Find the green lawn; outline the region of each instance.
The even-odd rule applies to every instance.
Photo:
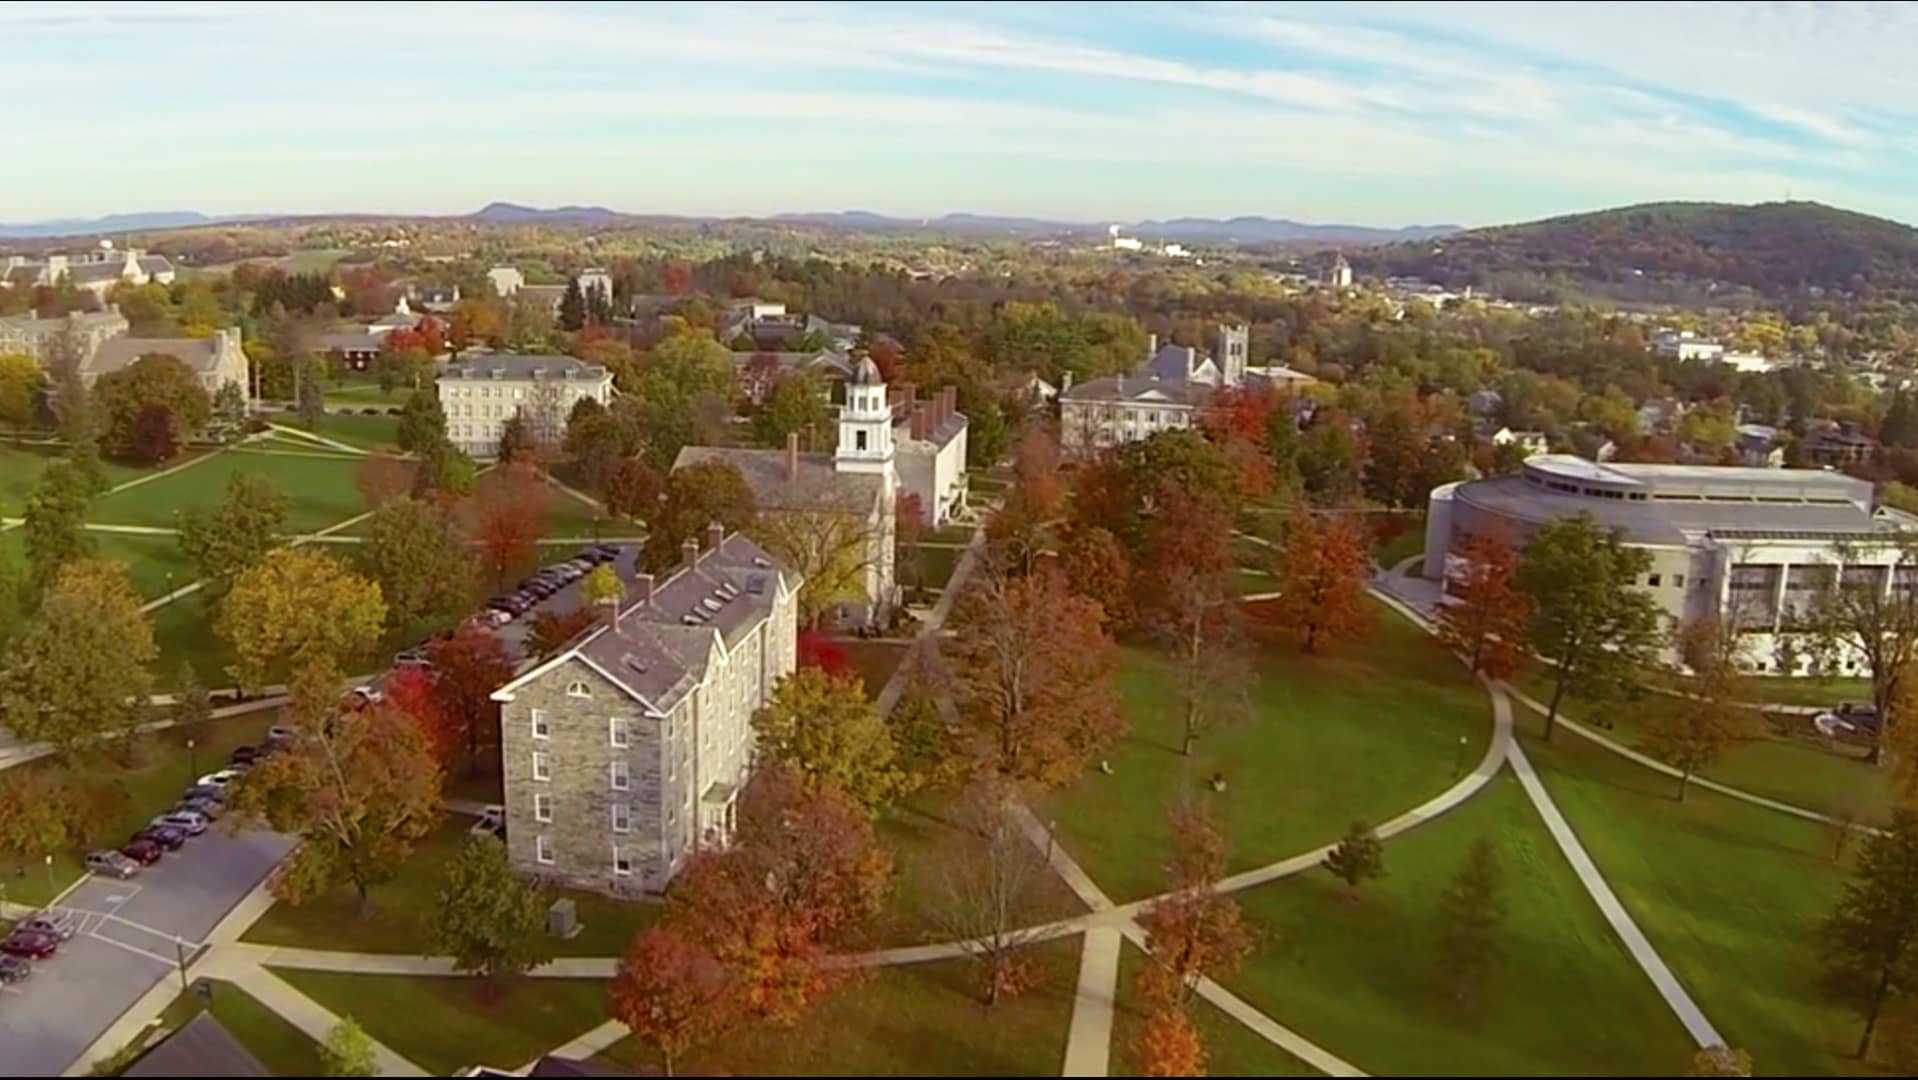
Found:
[[[947,940],[954,936],[942,929],[941,911],[947,906],[955,859],[963,857],[965,846],[977,842],[953,821],[954,810],[946,796],[923,792],[883,812],[875,823],[879,840],[895,855],[895,877],[886,912],[873,932],[871,945],[879,947]],[[1042,864],[1034,850],[1030,887],[1016,919],[1019,925],[1032,925],[1084,914],[1085,907],[1058,877]]]
[[[1275,1045],[1201,998],[1195,998],[1188,1010],[1207,1052],[1209,1076],[1281,1076],[1304,1077],[1322,1075],[1314,1068]],[[1137,990],[1136,981],[1148,960],[1144,952],[1128,942],[1123,946],[1111,1051],[1113,1074],[1127,1076],[1140,1074],[1131,1050],[1151,1009]]]
[[[1395,566],[1401,561],[1424,552],[1424,520],[1420,518],[1413,521],[1406,530],[1387,543],[1380,546],[1375,555],[1375,561],[1379,566],[1389,569]]]
[[[1233,594],[1241,596],[1270,593],[1277,591],[1279,582],[1272,574],[1258,570],[1241,568],[1232,571],[1230,584]]]
[[[919,582],[928,590],[942,590],[950,579],[963,552],[963,548],[949,547],[936,547],[921,545],[918,550],[920,569]]]
[[[382,391],[376,379],[355,374],[340,381],[328,379],[324,387],[325,402],[328,408],[350,406],[357,410],[365,407],[402,408],[412,391],[411,386],[395,386],[391,393]]]
[[[117,778],[128,796],[126,810],[110,835],[118,843],[145,826],[153,816],[173,806],[196,777],[225,764],[232,749],[243,744],[257,744],[278,716],[277,710],[266,711],[209,722],[189,728],[170,728],[139,737],[129,766],[109,754],[83,763],[78,767]],[[44,904],[81,874],[80,858],[85,852],[56,852],[51,877],[38,856],[23,861],[0,857],[0,882],[7,882],[6,899],[32,905]],[[56,766],[48,758],[18,766],[22,769],[52,769]],[[191,752],[185,745],[189,736],[196,744]]]
[[[1489,700],[1458,664],[1412,624],[1380,607],[1376,631],[1368,640],[1340,645],[1327,655],[1308,656],[1283,643],[1264,644],[1257,655],[1249,718],[1203,735],[1190,758],[1179,754],[1181,726],[1169,671],[1157,657],[1138,649],[1125,649],[1121,685],[1132,731],[1110,754],[1111,776],[1092,769],[1074,786],[1051,797],[1045,810],[1067,848],[1114,898],[1138,898],[1163,889],[1168,805],[1184,790],[1200,795],[1219,817],[1231,842],[1233,871],[1262,865],[1335,840],[1356,817],[1381,822],[1415,806],[1454,782],[1457,763],[1472,764],[1481,756],[1492,725]],[[1222,772],[1228,790],[1211,792],[1207,781]]]
[[[1033,954],[1045,973],[1043,984],[988,1009],[979,997],[977,968],[968,961],[949,961],[880,969],[868,979],[821,1002],[789,1029],[762,1024],[731,1030],[677,1064],[686,1075],[1056,1076],[1063,1060],[1074,991],[1080,940],[1074,938],[1035,946]],[[628,1037],[594,1060],[624,1068],[658,1067],[651,1049]]]
[[[1446,816],[1390,841],[1385,850],[1386,877],[1365,884],[1355,902],[1329,873],[1315,871],[1240,894],[1242,908],[1266,936],[1242,972],[1226,980],[1230,988],[1280,1022],[1362,1069],[1381,1075],[1674,1075],[1694,1050],[1683,1030],[1591,902],[1508,771],[1488,789]],[[1500,935],[1508,958],[1476,1008],[1457,1006],[1438,984],[1434,899],[1481,835],[1496,845],[1504,872],[1507,918]]]
[[[288,497],[288,527],[297,531],[313,531],[363,512],[364,506],[356,484],[357,460],[345,457],[280,456],[237,450],[219,454],[191,468],[97,500],[88,516],[91,522],[174,527],[179,510],[218,505],[230,476],[250,473],[268,478]]]
[[[211,1001],[204,1001],[195,993],[181,994],[161,1016],[162,1030],[171,1033],[200,1013],[210,1011],[225,1029],[276,1077],[322,1076],[324,1067],[318,1044],[296,1027],[240,988],[224,981],[208,980],[212,990]]]
[[[235,661],[230,646],[218,636],[206,607],[204,593],[196,593],[156,609],[149,615],[160,654],[153,667],[157,691],[163,692],[177,686],[182,665],[191,664],[202,684],[211,687],[230,687],[234,681],[225,669]]]
[[[1611,886],[1708,1017],[1731,1043],[1751,1051],[1758,1071],[1776,1076],[1848,1072],[1856,1064],[1842,1057],[1853,1049],[1861,1027],[1850,1015],[1820,1003],[1813,987],[1817,968],[1815,930],[1841,890],[1840,867],[1833,861],[1834,835],[1816,824],[1696,789],[1681,805],[1668,779],[1562,733],[1548,746],[1528,737],[1526,747],[1553,796]],[[1529,717],[1520,730],[1536,733],[1539,725]]]
[[[608,518],[604,510],[555,485],[551,489],[547,536],[589,538],[595,535],[632,535],[632,526],[618,525]]]
[[[110,533],[94,531],[89,533],[99,557],[123,563],[130,568],[135,588],[144,599],[152,599],[166,594],[169,580],[176,589],[197,580],[199,574],[191,560],[181,551],[177,538],[170,535],[143,535]]]
[[[25,503],[49,463],[64,454],[64,447],[37,445],[0,444],[0,516],[19,516],[24,509]],[[105,461],[102,465],[108,487],[116,486],[155,470]],[[191,451],[189,455],[168,464],[176,465],[198,451]]]
[[[514,1070],[588,1031],[604,1020],[604,984],[595,980],[521,978],[504,984],[493,998],[482,997],[477,980],[464,978],[370,975],[271,968],[273,973],[336,1014],[352,1016],[372,1038],[436,1076],[449,1076],[473,1064]]]
[[[351,253],[351,249],[331,248],[298,250],[279,260],[289,274],[325,274],[332,269],[335,264]]]
[[[1703,776],[1741,789],[1823,812],[1856,815],[1861,819],[1880,820],[1888,808],[1888,774],[1864,761],[1854,749],[1828,745],[1814,736],[1785,734],[1762,718],[1753,717],[1754,730],[1764,734],[1727,750],[1717,762],[1702,771]],[[1561,704],[1561,714],[1578,720],[1592,719],[1611,726],[1604,732],[1623,744],[1640,749],[1649,720],[1677,707],[1676,699],[1648,691],[1635,700],[1599,709],[1577,700]],[[1518,680],[1525,691],[1542,703],[1549,701],[1550,686],[1543,671],[1533,670]],[[1542,717],[1514,701],[1515,715],[1542,722]],[[1782,719],[1786,731],[1803,731],[1800,720]],[[1662,780],[1675,792],[1676,780]]]
[[[400,417],[386,414],[368,416],[357,413],[329,413],[322,420],[317,434],[340,442],[370,450],[398,451],[397,439]]]
[[[396,878],[370,890],[371,910],[361,915],[355,893],[350,888],[340,888],[297,907],[278,902],[246,931],[242,939],[255,943],[382,953],[419,954],[427,949],[427,926],[433,912],[443,869],[465,840],[472,818],[450,814],[443,825],[419,844]],[[619,901],[596,894],[571,891],[561,894],[574,899],[582,929],[576,937],[554,944],[558,956],[612,956],[622,954],[636,931],[655,922],[661,911],[657,904]]]

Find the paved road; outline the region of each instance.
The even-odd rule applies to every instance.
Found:
[[[158,981],[176,977],[176,939],[183,942],[189,957],[224,914],[241,900],[292,846],[292,839],[263,831],[230,837],[216,827],[129,882],[90,878],[61,901],[80,921],[82,930],[24,984],[0,992],[0,1076],[57,1075]]]

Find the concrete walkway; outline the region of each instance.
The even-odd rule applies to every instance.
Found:
[[[981,524],[976,527],[936,603],[923,621],[908,650],[876,699],[876,706],[882,716],[889,715],[902,695],[915,663],[929,654],[964,585],[982,554],[985,544],[984,513],[979,516]]]
[[[269,423],[268,430],[279,434],[316,443],[349,454],[360,457],[370,456],[365,448],[352,445],[301,429]]]
[[[1122,936],[1117,928],[1096,928],[1086,933],[1063,1067],[1062,1077],[1108,1076]]]
[[[1653,947],[1603,877],[1539,779],[1521,746],[1515,741],[1508,745],[1507,756],[1534,808],[1539,812],[1554,840],[1572,866],[1581,883],[1635,960],[1700,1047],[1724,1044],[1722,1038]]]

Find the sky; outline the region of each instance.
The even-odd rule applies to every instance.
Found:
[[[1086,222],[1254,214],[1316,222],[1490,224],[1641,201],[1810,199],[1918,223],[1918,4],[1275,3],[302,4],[146,2],[1,3],[0,222],[137,211],[465,213],[495,199],[538,205],[596,204],[633,212],[732,215],[858,208],[912,217],[964,210]]]

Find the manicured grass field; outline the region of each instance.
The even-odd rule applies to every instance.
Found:
[[[1056,1076],[1062,1063],[1070,1019],[1080,941],[1076,938],[1034,946],[1034,958],[1046,974],[1043,984],[988,1009],[979,996],[977,970],[969,961],[950,961],[879,969],[866,981],[824,1000],[788,1029],[761,1024],[730,1031],[676,1063],[684,1075]],[[650,1048],[628,1037],[594,1060],[626,1068],[659,1066]]]
[[[257,744],[278,716],[276,709],[209,722],[188,728],[171,728],[139,736],[129,765],[109,755],[77,765],[82,769],[108,773],[120,782],[128,797],[125,813],[110,834],[116,846],[144,826],[153,816],[173,806],[196,777],[224,765],[233,748],[243,744]],[[6,899],[28,905],[45,904],[81,874],[81,852],[55,852],[50,885],[48,871],[38,856],[24,861],[0,858],[0,881],[7,881]],[[51,759],[42,759],[17,767],[26,770],[56,769]],[[185,745],[189,736],[196,744],[191,752]]]
[[[1308,656],[1289,644],[1262,640],[1254,664],[1250,717],[1204,734],[1189,758],[1179,754],[1182,724],[1169,668],[1151,652],[1125,649],[1120,684],[1132,731],[1110,754],[1111,776],[1092,769],[1077,784],[1052,797],[1041,812],[1052,818],[1061,841],[1106,891],[1123,900],[1143,897],[1163,889],[1168,806],[1184,791],[1205,800],[1226,828],[1235,871],[1271,862],[1334,841],[1356,817],[1379,822],[1410,809],[1452,783],[1459,762],[1469,768],[1481,755],[1492,725],[1489,700],[1459,665],[1413,625],[1380,606],[1375,633],[1368,640],[1336,646],[1326,655]],[[1207,784],[1215,773],[1223,774],[1228,790],[1214,793]]]
[[[324,387],[325,403],[329,409],[342,406],[351,406],[356,409],[371,406],[385,408],[403,406],[411,392],[411,386],[397,386],[389,393],[381,390],[377,380],[359,375],[353,375],[337,383],[329,378]]]
[[[1306,1077],[1323,1075],[1201,998],[1195,998],[1188,1010],[1207,1053],[1209,1076],[1281,1076]],[[1137,990],[1137,979],[1149,960],[1144,952],[1128,942],[1123,946],[1111,1048],[1112,1073],[1124,1076],[1140,1075],[1132,1050],[1151,1008]]]
[[[522,979],[506,982],[492,998],[482,997],[477,979],[372,975],[280,969],[269,970],[338,1015],[351,1015],[371,1037],[436,1076],[450,1076],[467,1066],[484,1065],[512,1071],[582,1034],[604,1020],[604,984],[594,980]]]
[[[1424,552],[1424,524],[1422,519],[1414,522],[1402,533],[1389,542],[1379,547],[1374,556],[1376,564],[1388,569],[1395,567],[1401,561]]]
[[[949,547],[937,547],[921,545],[918,551],[920,566],[919,582],[928,590],[942,590],[951,577],[963,552],[963,548]]]
[[[297,907],[278,902],[245,932],[243,939],[255,943],[382,953],[419,954],[427,948],[427,926],[435,908],[443,870],[465,841],[472,818],[450,814],[443,825],[420,843],[395,878],[370,890],[371,909],[361,914],[356,895],[350,888],[337,889]],[[553,943],[558,956],[609,956],[622,954],[635,933],[657,920],[661,910],[657,904],[619,901],[593,893],[565,892],[576,904],[582,931],[573,938]]]
[[[323,1076],[324,1066],[318,1045],[304,1033],[239,987],[223,981],[209,979],[212,989],[211,1001],[204,1001],[195,993],[182,994],[161,1016],[162,1030],[171,1033],[200,1013],[210,1011],[225,1029],[275,1076]]]
[[[1279,579],[1269,573],[1258,570],[1241,568],[1232,572],[1230,586],[1234,595],[1243,596],[1270,593],[1278,590]]]
[[[386,414],[374,415],[329,413],[321,421],[317,434],[340,442],[370,450],[382,450],[397,451],[397,436],[400,417]]]
[[[1696,789],[1680,804],[1668,779],[1562,733],[1549,746],[1529,737],[1525,746],[1554,798],[1614,890],[1704,1012],[1731,1044],[1750,1050],[1758,1072],[1771,1075],[1814,1075],[1854,1071],[1855,1063],[1844,1058],[1854,1047],[1862,1025],[1848,1014],[1823,1004],[1814,989],[1817,970],[1816,929],[1841,890],[1841,866],[1833,860],[1835,834],[1817,824]],[[1540,726],[1527,717],[1520,730],[1536,733]]]
[[[20,516],[27,500],[48,465],[65,453],[65,447],[59,446],[0,444],[0,516]],[[102,465],[108,487],[120,485],[156,470],[104,461]],[[164,468],[190,459],[203,451],[191,451]]]
[[[88,534],[93,541],[98,557],[123,563],[130,568],[135,588],[144,599],[153,599],[165,594],[170,579],[176,589],[198,579],[198,570],[180,548],[176,536],[121,534],[93,531]]]
[[[1703,776],[1741,789],[1823,812],[1855,815],[1862,820],[1881,820],[1888,806],[1888,777],[1886,771],[1872,766],[1850,747],[1824,745],[1813,737],[1778,734],[1761,718],[1753,717],[1753,730],[1762,734],[1727,750],[1716,763],[1702,770]],[[1579,720],[1593,719],[1612,725],[1604,732],[1621,743],[1641,749],[1649,720],[1677,707],[1676,700],[1666,695],[1648,692],[1634,701],[1596,709],[1578,700],[1561,703],[1560,714]],[[1520,678],[1521,687],[1542,703],[1549,702],[1550,688],[1543,672],[1535,670]],[[1515,714],[1542,725],[1542,716],[1514,701]],[[1675,794],[1676,780],[1652,778],[1651,783],[1664,783]]]
[[[554,537],[592,538],[597,530],[598,535],[632,534],[632,526],[615,524],[601,508],[555,485],[551,489],[547,535]]]
[[[226,687],[234,684],[226,669],[235,660],[231,648],[215,631],[214,620],[206,607],[204,594],[196,593],[160,607],[150,614],[154,635],[161,653],[153,666],[157,691],[163,692],[177,687],[182,663],[191,663],[202,685],[210,687]]]
[[[1242,909],[1267,934],[1258,952],[1226,985],[1280,1022],[1362,1069],[1381,1075],[1672,1075],[1683,1068],[1695,1048],[1603,919],[1529,805],[1514,777],[1506,771],[1486,790],[1452,813],[1386,843],[1386,877],[1363,884],[1356,900],[1328,872],[1316,871],[1240,894]],[[1507,917],[1499,937],[1507,958],[1477,1007],[1457,1006],[1438,981],[1434,900],[1481,835],[1496,845],[1502,866]]]
[[[941,911],[947,907],[955,860],[964,857],[966,846],[977,842],[955,822],[954,808],[948,797],[925,792],[881,813],[875,825],[880,842],[894,853],[895,875],[886,911],[872,935],[873,948],[950,939],[953,935],[942,928]],[[1021,927],[1082,915],[1086,909],[1058,876],[1045,867],[1034,850],[1029,887],[1016,919]]]
[[[182,471],[98,500],[88,515],[90,522],[175,527],[178,512],[191,508],[216,506],[223,497],[229,478],[240,473],[268,477],[288,498],[288,527],[296,531],[312,531],[358,514],[365,508],[356,484],[357,462],[345,457],[282,456],[234,450],[223,453]]]

